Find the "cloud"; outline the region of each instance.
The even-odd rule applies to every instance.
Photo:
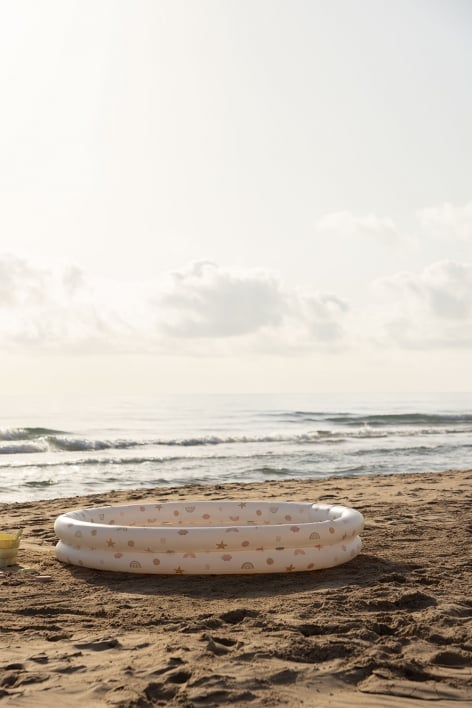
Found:
[[[321,293],[313,294],[306,293],[298,300],[298,306],[302,320],[307,324],[309,331],[315,339],[326,342],[341,342],[344,336],[343,322],[345,314],[350,310],[347,303],[334,295]]]
[[[370,214],[362,217],[356,216],[347,211],[340,211],[327,214],[317,221],[315,225],[316,230],[326,233],[332,233],[354,237],[366,237],[380,242],[393,244],[405,238],[394,222],[389,218],[383,217],[379,217],[374,214]]]
[[[179,337],[232,337],[254,333],[265,327],[277,327],[287,313],[287,302],[278,280],[272,274],[262,271],[248,271],[220,268],[212,262],[200,261],[172,274],[170,287],[158,297],[159,306],[166,308],[173,316],[163,325],[169,334]]]
[[[420,224],[425,232],[438,238],[452,238],[464,241],[472,241],[472,201],[462,206],[455,206],[447,202],[443,206],[422,209],[417,212],[417,216]]]
[[[334,235],[366,239],[385,245],[406,244],[417,246],[422,236],[428,238],[433,237],[440,240],[472,241],[472,201],[462,206],[458,206],[448,203],[438,206],[420,209],[416,211],[416,219],[419,226],[420,235],[406,234],[390,217],[380,217],[373,213],[363,216],[357,216],[346,210],[326,214],[316,222],[315,228],[318,232]]]
[[[9,255],[5,255],[0,261],[0,308],[4,308],[10,306],[22,306],[36,303],[42,300],[47,287],[46,283],[47,273],[37,268],[32,268],[25,260]]]
[[[404,272],[375,282],[376,293],[386,296],[387,303],[384,312],[384,327],[389,336],[402,346],[417,348],[451,348],[472,346],[472,265],[450,261],[442,261],[433,264],[418,273]]]
[[[0,344],[2,351],[87,354],[112,353],[165,355],[218,356],[245,354],[283,354],[288,356],[319,351],[367,351],[374,346],[378,348],[431,349],[472,347],[472,265],[450,260],[437,262],[418,272],[400,272],[376,281],[370,304],[353,308],[336,294],[289,287],[274,273],[263,269],[237,268],[201,260],[169,273],[161,273],[147,282],[127,282],[94,279],[74,266],[51,269],[11,256],[0,257]]]
[[[220,266],[206,261],[196,262],[171,273],[164,273],[145,283],[127,283],[92,279],[74,266],[54,270],[40,267],[13,256],[0,257],[0,344],[4,350],[92,353],[106,352],[204,355],[243,352],[294,352],[308,349],[331,348],[342,345],[345,333],[342,325],[348,305],[335,296],[327,293],[302,292],[286,287],[275,274],[261,269],[240,269]]]
[[[4,350],[29,349],[80,351],[110,350],[116,346],[116,334],[124,329],[124,324],[111,292],[102,286],[94,286],[78,268],[70,267],[54,270],[38,266],[11,255],[0,257],[0,342]]]
[[[276,274],[260,269],[241,269],[219,266],[209,261],[199,261],[173,273],[166,287],[158,289],[153,298],[157,313],[158,329],[177,340],[191,340],[194,351],[208,348],[208,344],[201,341],[211,339],[217,352],[228,351],[238,345],[243,351],[262,352],[283,352],[287,353],[323,347],[335,347],[341,345],[344,337],[343,320],[348,307],[344,301],[331,294],[297,290],[285,287]]]

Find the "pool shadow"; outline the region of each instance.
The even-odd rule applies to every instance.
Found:
[[[66,566],[75,578],[92,586],[108,588],[111,592],[158,596],[165,595],[186,597],[195,599],[202,598],[220,599],[266,597],[310,591],[332,590],[348,586],[371,587],[380,581],[393,579],[403,583],[410,571],[420,567],[418,564],[392,562],[371,554],[361,554],[348,563],[329,569],[304,572],[242,575],[172,575],[138,574],[95,570],[73,566]]]

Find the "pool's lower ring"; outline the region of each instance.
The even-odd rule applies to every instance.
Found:
[[[85,554],[82,548],[75,548],[59,542],[56,549],[56,556],[62,562],[101,570],[156,574],[232,574],[271,573],[307,571],[329,568],[347,562],[359,554],[362,545],[360,537],[356,536],[345,543],[319,548],[307,548],[276,550],[272,549],[257,551],[239,551],[228,553],[215,552],[185,553],[123,553],[119,552],[106,554],[88,550]]]
[[[79,510],[63,514],[56,520],[55,529],[60,540],[56,548],[56,556],[61,562],[101,570],[155,574],[237,574],[301,572],[333,567],[349,561],[359,554],[362,544],[358,534],[364,525],[361,513],[347,507],[288,502],[251,502],[170,502]]]

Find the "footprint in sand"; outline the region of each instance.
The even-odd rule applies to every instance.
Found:
[[[253,618],[258,616],[258,612],[249,609],[241,608],[242,609],[232,610],[227,612],[220,615],[220,619],[226,623],[232,625],[241,623],[247,616]]]
[[[75,643],[74,647],[78,649],[88,649],[92,651],[103,651],[116,648],[122,648],[120,643],[117,639],[113,638],[111,639],[107,639],[95,641],[80,643]]]

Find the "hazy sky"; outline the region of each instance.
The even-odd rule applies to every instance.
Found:
[[[472,3],[463,0],[0,0],[0,393],[39,391],[191,392],[472,390]]]

